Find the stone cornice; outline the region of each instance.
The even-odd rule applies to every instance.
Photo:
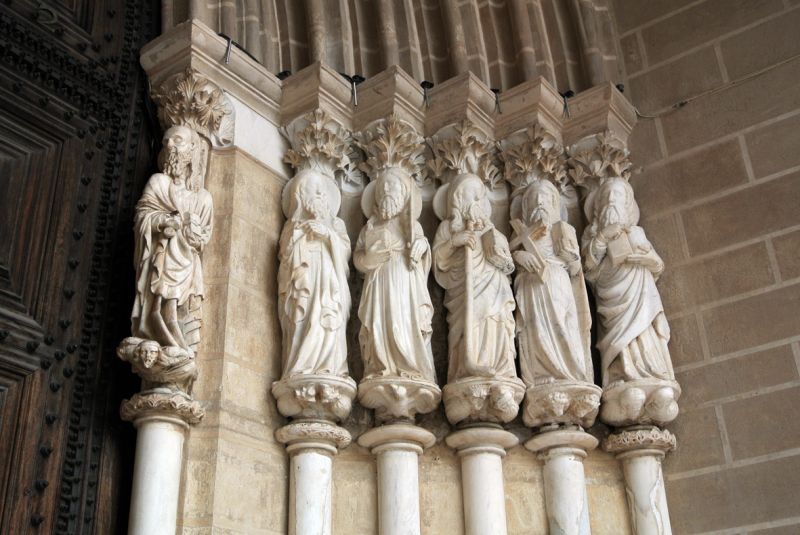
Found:
[[[374,121],[386,118],[393,114],[398,118],[408,123],[420,133],[424,133],[426,112],[424,98],[424,93],[419,82],[415,81],[410,75],[398,66],[392,66],[376,76],[370,78],[358,86],[359,106],[354,108],[354,130],[361,130]]]
[[[231,47],[229,64],[224,62],[228,44],[225,39],[198,20],[190,20],[175,26],[142,48],[140,62],[148,76],[151,86],[155,87],[168,77],[191,67],[214,82],[222,89],[231,93],[258,113],[275,124],[280,122],[281,96],[281,81],[264,67],[237,47]]]

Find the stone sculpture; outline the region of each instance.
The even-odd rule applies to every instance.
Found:
[[[592,160],[601,162],[593,167],[600,180],[587,197],[585,208],[590,223],[585,230],[582,242],[585,274],[594,290],[600,322],[600,334],[597,345],[602,357],[603,406],[601,416],[606,423],[618,426],[623,425],[653,423],[663,424],[673,420],[678,412],[676,400],[680,393],[674,374],[668,348],[670,332],[659,293],[655,283],[664,268],[664,263],[648,240],[642,227],[638,226],[639,212],[633,190],[628,181],[630,163],[625,150],[615,148],[604,137],[597,153],[575,157],[579,165]],[[580,166],[576,177],[586,183]]]
[[[274,383],[272,390],[278,401],[278,409],[286,416],[308,417],[338,420],[349,414],[356,384],[348,375],[346,329],[351,303],[347,279],[349,271],[350,242],[344,222],[337,215],[341,202],[341,195],[333,174],[342,160],[347,141],[338,125],[321,112],[316,112],[298,120],[304,128],[294,138],[298,149],[289,151],[286,158],[299,170],[283,190],[282,207],[287,219],[280,238],[278,282],[278,310],[282,333],[282,379]]]
[[[525,401],[524,421],[530,428],[553,424],[569,424],[589,427],[594,423],[599,405],[601,390],[593,384],[593,370],[590,347],[591,317],[581,265],[580,251],[574,227],[567,220],[569,211],[563,200],[573,198],[574,189],[566,183],[566,165],[563,149],[552,136],[537,124],[522,132],[503,154],[506,178],[513,186],[511,209],[513,236],[511,246],[517,267],[514,288],[517,303],[516,324],[522,378],[528,388]]]
[[[448,417],[452,423],[468,420],[485,421],[508,421],[516,415],[522,393],[515,369],[514,324],[514,303],[509,277],[514,267],[507,240],[490,221],[491,210],[484,182],[474,173],[462,173],[438,191],[434,203],[437,213],[443,220],[437,231],[433,246],[436,281],[446,290],[445,303],[449,328],[448,344],[449,350],[448,384],[445,388],[445,399]]]
[[[431,250],[418,219],[421,211],[421,195],[414,176],[421,171],[421,138],[411,127],[393,115],[360,137],[361,143],[369,157],[364,167],[376,178],[365,189],[362,199],[362,208],[368,220],[360,233],[354,254],[354,265],[365,277],[358,314],[362,324],[359,337],[364,367],[364,378],[359,387],[359,399],[364,405],[375,409],[379,420],[412,419],[416,412],[430,412],[439,402],[440,392],[436,382],[431,345],[433,307],[427,287],[427,280],[431,265]]]

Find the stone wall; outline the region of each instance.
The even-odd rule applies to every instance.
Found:
[[[643,167],[633,180],[648,234],[668,265],[660,286],[672,329],[671,348],[678,380],[683,387],[682,412],[672,427],[678,438],[679,450],[669,455],[665,464],[671,517],[675,533],[787,534],[800,532],[800,422],[795,413],[800,400],[800,211],[800,93],[796,87],[800,78],[799,2],[776,0],[722,0],[654,2],[615,0],[613,5],[627,72],[626,93],[643,115],[659,115],[656,119],[641,118],[632,136],[633,161]],[[673,111],[673,104],[705,92],[709,93]]]

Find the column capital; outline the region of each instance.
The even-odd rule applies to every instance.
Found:
[[[561,428],[556,430],[540,432],[535,435],[524,444],[525,448],[537,454],[544,459],[552,455],[557,455],[567,453],[574,453],[584,458],[587,452],[596,448],[599,442],[594,436],[582,430],[578,429]]]
[[[345,429],[326,421],[316,420],[296,421],[277,429],[274,434],[277,441],[286,445],[286,449],[289,454],[306,450],[318,450],[327,455],[335,455],[339,450],[348,446],[351,441],[351,434]]]
[[[538,124],[544,130],[554,137],[558,144],[563,144],[562,134],[563,122],[563,101],[557,90],[543,76],[535,79],[526,81],[501,93],[499,99],[501,113],[495,114],[495,134],[498,139],[505,139],[511,137],[516,133],[523,132],[533,125]]]
[[[205,415],[205,411],[200,404],[189,396],[180,392],[152,390],[134,394],[129,400],[123,400],[120,409],[120,415],[123,420],[133,422],[137,427],[143,422],[149,420],[166,420],[186,428],[190,425],[197,425]]]
[[[463,456],[481,453],[492,453],[501,456],[505,456],[507,450],[519,444],[517,436],[497,426],[485,425],[477,425],[453,432],[445,439],[448,446],[456,450],[458,456]]]
[[[628,428],[610,435],[603,441],[603,448],[606,452],[614,454],[619,458],[643,455],[656,455],[662,457],[668,452],[675,449],[677,445],[676,437],[670,431],[653,426]]]
[[[386,424],[367,431],[358,438],[358,445],[370,449],[373,454],[378,454],[383,451],[396,450],[411,450],[419,454],[425,449],[434,445],[436,441],[435,435],[427,430],[414,425],[402,424]]]
[[[420,84],[399,66],[393,65],[380,73],[371,77],[358,86],[359,106],[354,108],[354,130],[362,130],[375,121],[393,116],[407,123],[420,134],[424,134],[426,109],[424,98],[424,92]]]

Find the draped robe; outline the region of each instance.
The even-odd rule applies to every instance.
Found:
[[[200,307],[203,296],[203,278],[200,252],[211,236],[213,211],[211,195],[204,189],[193,191],[173,182],[169,176],[158,172],[150,178],[141,197],[136,206],[135,229],[136,296],[132,314],[132,332],[134,336],[155,341],[164,346],[178,346],[194,351],[199,343]],[[184,224],[171,238],[158,228],[172,214],[180,215]],[[163,316],[163,305],[168,300],[175,300],[179,332]],[[193,224],[186,223],[192,214],[196,217]]]
[[[591,363],[588,357],[588,330],[590,321],[585,314],[580,314],[576,302],[577,297],[585,298],[583,276],[577,276],[574,282],[567,271],[567,263],[554,252],[552,229],[534,243],[547,264],[541,275],[519,268],[513,285],[518,306],[516,324],[519,343],[521,375],[526,384],[530,385],[543,383],[549,380],[593,381]],[[582,306],[580,312],[586,312]]]
[[[340,218],[334,218],[330,221],[315,220],[328,228],[328,235],[324,237],[313,235],[304,224],[306,220],[291,219],[285,224],[281,238],[280,266],[278,275],[280,316],[283,338],[283,374],[285,378],[300,374],[330,374],[347,377],[347,352],[345,332],[350,309],[350,295],[347,281],[350,244],[344,223]]]
[[[445,305],[447,309],[449,356],[448,382],[475,375],[470,370],[484,368],[499,377],[516,378],[514,336],[514,320],[513,313],[515,306],[508,275],[489,262],[487,257],[492,251],[484,251],[484,241],[478,238],[475,250],[468,247],[454,247],[451,243],[450,221],[443,221],[438,228],[433,248],[436,281],[446,290]],[[472,255],[473,316],[472,323],[474,347],[474,355],[465,355],[464,338],[466,299],[465,254]],[[505,242],[505,237],[491,226],[487,232],[493,233],[495,242]]]
[[[603,382],[605,387],[616,382],[651,378],[667,380],[675,380],[667,345],[670,335],[660,296],[655,283],[655,278],[662,269],[652,270],[646,266],[623,262],[615,267],[606,252],[606,244],[593,235],[591,226],[586,230],[589,239],[585,241],[586,277],[594,286],[601,329],[600,336],[597,346],[602,356]],[[632,226],[626,230],[632,249],[639,254],[649,254],[663,267],[663,263],[647,240],[642,227]]]
[[[358,313],[362,324],[359,336],[363,360],[365,364],[364,377],[381,376],[397,376],[435,381],[431,343],[431,323],[433,308],[427,287],[427,279],[431,264],[429,246],[418,262],[412,266],[409,262],[405,236],[400,227],[400,217],[385,222],[370,220],[360,233],[356,247],[356,266],[366,274]],[[365,251],[373,247],[380,251],[391,251],[391,258],[377,265],[365,265]],[[415,221],[415,239],[425,238],[421,225]]]

